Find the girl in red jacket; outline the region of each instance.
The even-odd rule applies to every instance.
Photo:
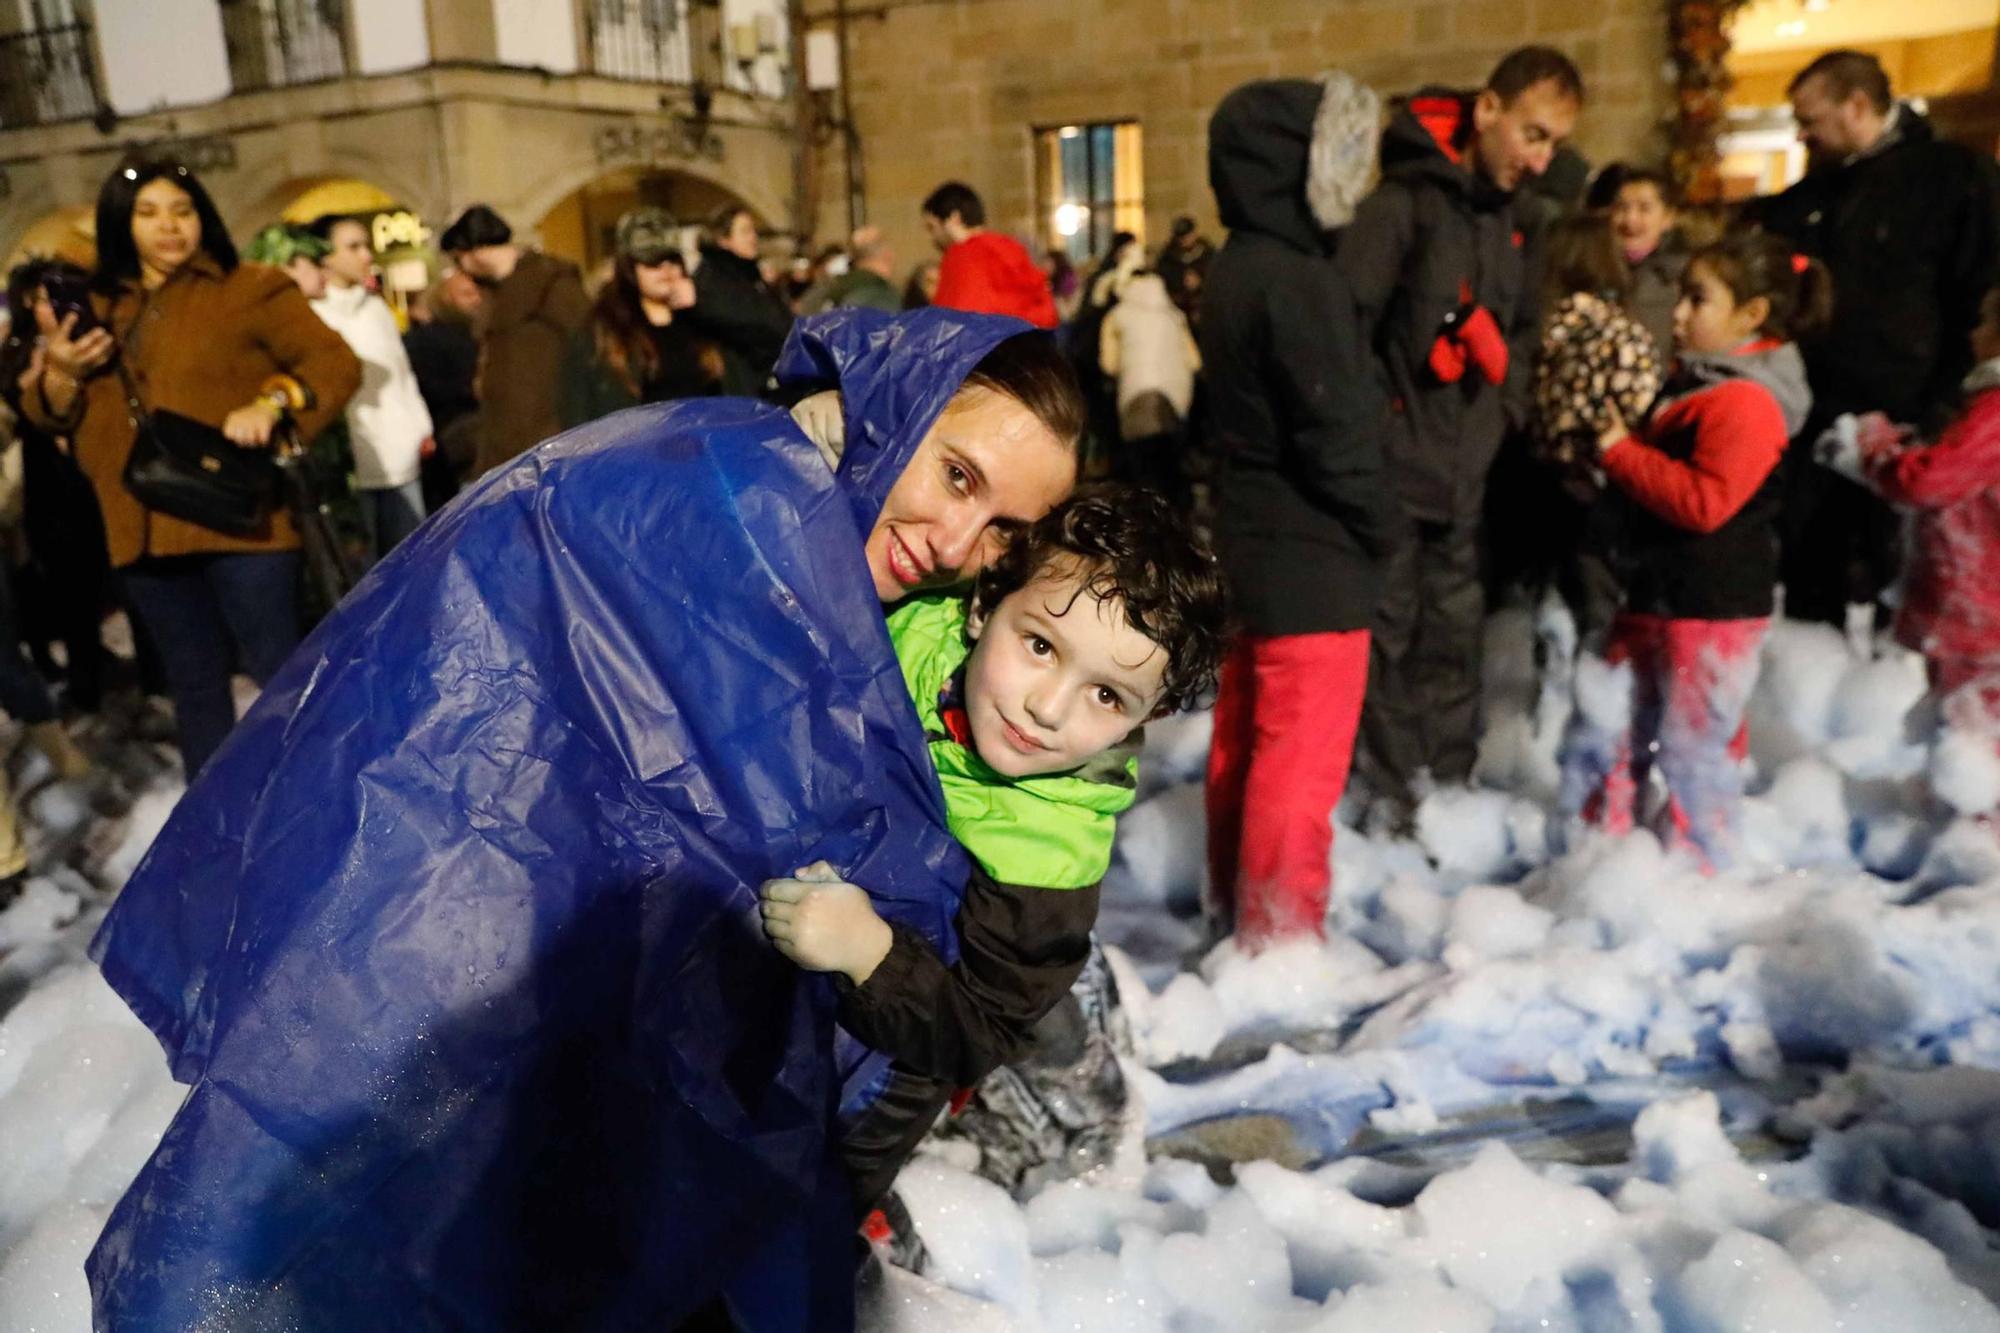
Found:
[[[1674,315],[1677,363],[1663,395],[1635,433],[1608,407],[1600,460],[1620,508],[1614,562],[1623,582],[1624,606],[1612,627],[1605,660],[1633,670],[1630,715],[1582,696],[1565,743],[1564,809],[1616,832],[1629,829],[1653,762],[1658,761],[1670,795],[1670,841],[1690,845],[1707,868],[1720,868],[1732,861],[1741,791],[1740,733],[1777,584],[1777,469],[1789,439],[1803,424],[1811,399],[1794,337],[1826,318],[1832,299],[1826,271],[1762,232],[1735,232],[1691,258]]]
[[[1952,723],[2000,736],[2000,289],[1987,293],[1970,344],[1977,363],[1962,385],[1965,399],[1959,414],[1934,443],[1925,444],[1877,413],[1842,420],[1820,443],[1819,460],[1870,487],[1890,502],[1915,512],[1896,628],[1897,641],[1925,656],[1933,687]]]

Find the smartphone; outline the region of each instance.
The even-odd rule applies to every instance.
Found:
[[[75,315],[75,324],[70,332],[73,339],[101,325],[90,299],[88,279],[81,274],[53,271],[44,276],[42,288],[49,301],[58,325],[71,314]]]

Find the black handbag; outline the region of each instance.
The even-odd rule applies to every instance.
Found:
[[[279,475],[272,449],[245,448],[229,440],[220,429],[177,413],[145,409],[128,372],[119,366],[136,430],[134,442],[122,474],[123,485],[144,507],[224,534],[242,537],[257,535],[265,526],[279,498]]]

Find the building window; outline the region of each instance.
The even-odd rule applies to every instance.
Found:
[[[1141,128],[1135,120],[1041,128],[1035,131],[1037,174],[1038,216],[1044,246],[1066,253],[1074,263],[1107,253],[1113,234],[1127,230],[1144,242],[1143,166]]]

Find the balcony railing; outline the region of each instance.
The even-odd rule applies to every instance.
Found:
[[[221,0],[220,7],[233,89],[240,92],[341,78],[348,72],[345,32],[344,0]]]
[[[89,117],[99,104],[89,25],[74,23],[0,36],[0,127],[15,128]]]
[[[720,0],[587,0],[584,8],[586,68],[599,75],[617,79],[677,85],[717,82]]]

